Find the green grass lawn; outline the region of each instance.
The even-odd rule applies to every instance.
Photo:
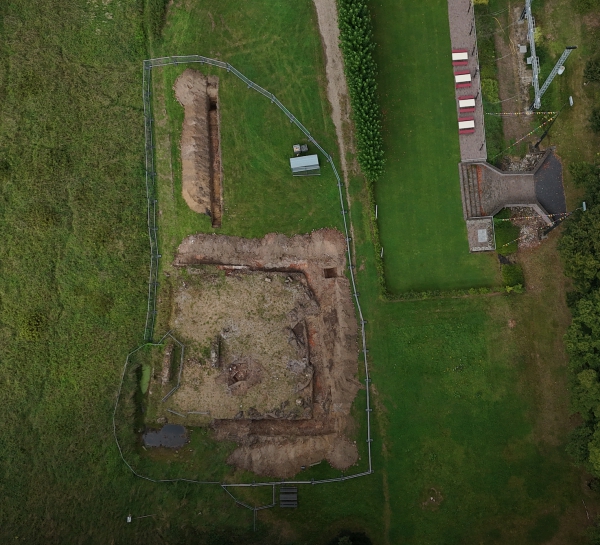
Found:
[[[507,301],[481,299],[477,301],[450,301],[410,303],[401,306],[385,305],[376,313],[377,323],[387,325],[372,341],[376,385],[386,454],[383,470],[388,482],[392,521],[389,531],[389,543],[437,544],[504,543],[519,535],[518,543],[542,542],[528,537],[537,520],[549,514],[557,526],[548,539],[558,530],[558,520],[577,500],[577,477],[561,449],[550,450],[532,439],[531,402],[528,387],[522,384],[523,362],[506,332],[506,324],[494,317]],[[440,505],[424,504],[431,495],[432,487],[443,497]]]
[[[385,175],[375,184],[387,284],[391,293],[439,289],[452,289],[491,286],[498,282],[492,256],[469,254],[465,224],[463,219],[458,171],[459,153],[450,47],[447,5],[446,0],[433,0],[415,6],[409,2],[384,0],[372,4],[379,73],[378,83],[384,118],[384,140],[386,156]]]

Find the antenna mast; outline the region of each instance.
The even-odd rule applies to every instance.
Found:
[[[532,67],[533,79],[532,83],[534,88],[534,102],[533,106],[535,109],[539,109],[541,105],[541,96],[539,86],[539,69],[540,71],[539,59],[536,54],[535,43],[535,20],[533,17],[531,10],[531,0],[526,0],[525,9],[525,18],[527,19],[528,27],[528,38],[530,46],[530,51],[531,55],[530,58]]]
[[[557,74],[562,73],[560,70],[561,67],[573,50],[577,48],[577,46],[568,46],[564,51],[552,70],[550,74],[547,78],[539,92],[539,96],[541,100],[541,98]],[[536,107],[539,108],[539,106]]]

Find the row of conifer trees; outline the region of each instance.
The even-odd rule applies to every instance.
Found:
[[[357,137],[358,161],[363,172],[368,180],[374,182],[382,173],[384,164],[381,115],[377,97],[376,64],[373,56],[375,45],[373,38],[372,24],[366,0],[338,0],[340,37],[340,44],[344,56],[345,68]]]

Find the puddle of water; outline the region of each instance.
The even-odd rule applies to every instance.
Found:
[[[187,441],[187,435],[185,426],[174,424],[167,424],[160,430],[149,430],[143,435],[144,445],[147,447],[163,447],[178,448],[183,446]]]

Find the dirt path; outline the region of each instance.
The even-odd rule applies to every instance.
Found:
[[[318,20],[319,30],[322,40],[326,63],[327,91],[328,99],[332,107],[332,118],[336,131],[339,148],[342,173],[344,179],[347,203],[351,213],[351,203],[349,191],[347,152],[356,157],[356,149],[352,124],[350,118],[351,111],[348,88],[344,71],[343,57],[339,45],[339,30],[336,0],[314,0]],[[352,218],[350,217],[350,231],[353,259],[356,259],[355,239]],[[353,162],[352,171],[358,171],[358,165]]]
[[[348,89],[345,77],[343,59],[339,44],[338,14],[335,0],[314,0],[326,61],[327,95],[332,107],[332,118],[336,130],[340,151],[342,172],[346,181],[348,176],[348,168],[346,160],[346,152],[354,150],[354,144],[350,127],[350,107]]]
[[[519,4],[515,6],[509,4],[508,15],[502,24],[509,29],[495,34],[495,44],[497,55],[497,61],[499,89],[499,97],[504,112],[523,112],[528,108],[529,90],[531,86],[531,69],[527,67],[525,60],[528,54],[520,54],[517,47],[521,44],[528,44],[527,37],[527,22],[517,23],[523,7]],[[503,118],[503,128],[505,140],[517,140],[521,138],[531,130],[532,117],[528,116],[512,116]],[[532,136],[530,140],[535,141],[538,136]]]

